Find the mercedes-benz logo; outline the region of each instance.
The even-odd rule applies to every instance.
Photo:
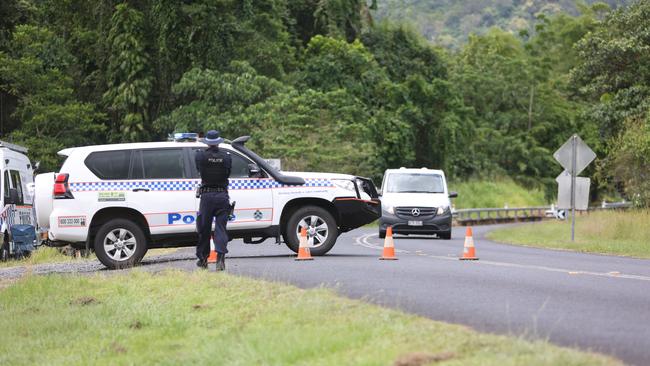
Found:
[[[420,213],[421,213],[419,208],[413,208],[411,211],[412,216],[416,217],[420,215]]]

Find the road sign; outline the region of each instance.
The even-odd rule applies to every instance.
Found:
[[[558,198],[557,207],[561,209],[571,209],[571,175],[566,171],[556,178],[558,184]],[[588,208],[589,199],[590,179],[582,177],[575,177],[575,210],[587,210]]]
[[[558,207],[563,208],[571,208],[572,216],[571,241],[575,241],[575,210],[580,209],[584,210],[588,209],[588,204],[590,180],[587,178],[581,178],[576,176],[582,171],[595,159],[596,155],[584,142],[576,133],[554,153],[554,157],[566,170],[556,178],[558,185]]]
[[[570,173],[572,173],[574,142],[575,144],[575,170],[574,174],[577,175],[581,172],[595,159],[596,155],[582,139],[578,135],[574,135],[566,141],[552,156]]]

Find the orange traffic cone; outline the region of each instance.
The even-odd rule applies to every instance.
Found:
[[[476,256],[474,243],[472,229],[468,226],[466,230],[466,235],[464,244],[464,248],[462,256],[458,259],[463,260],[476,260],[480,259]]]
[[[311,258],[310,250],[307,239],[307,233],[306,228],[302,227],[301,230],[299,243],[299,247],[298,256],[294,259],[297,260],[313,260],[312,256]]]
[[[215,250],[214,242],[211,238],[210,243],[210,253],[207,261],[209,262],[207,263],[216,263],[217,259],[217,254]]]
[[[388,225],[386,232],[382,257],[378,258],[381,260],[397,260],[395,253],[394,243],[393,236],[392,227]]]

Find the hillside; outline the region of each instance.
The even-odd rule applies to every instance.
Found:
[[[564,12],[575,15],[579,12],[579,2],[572,0],[543,1],[539,0],[466,0],[462,1],[446,0],[383,0],[378,2],[378,9],[374,15],[376,20],[388,19],[393,21],[410,23],[429,40],[446,47],[455,48],[466,41],[470,33],[484,34],[490,27],[496,27],[513,32],[518,32],[522,30],[534,31],[536,17],[541,14],[548,15]],[[587,5],[599,2],[607,3],[613,8],[629,4],[632,0],[586,0]]]

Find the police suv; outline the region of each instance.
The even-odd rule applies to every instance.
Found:
[[[196,245],[196,220],[199,203],[194,191],[201,180],[194,161],[195,152],[207,146],[195,140],[195,134],[177,134],[177,141],[89,146],[64,149],[58,153],[67,157],[59,173],[43,173],[35,178],[35,194],[37,217],[41,230],[45,230],[52,245],[70,244],[76,247],[93,247],[98,259],[108,268],[121,268],[138,263],[149,248],[191,246]],[[381,206],[375,186],[370,179],[343,174],[283,172],[277,170],[245,146],[248,136],[218,146],[232,155],[232,169],[228,187],[231,200],[237,203],[227,227],[231,238],[243,238],[245,243],[257,244],[274,237],[277,244],[283,240],[294,253],[298,251],[300,229],[306,227],[312,255],[324,255],[333,247],[339,234],[369,223],[381,217]]]

